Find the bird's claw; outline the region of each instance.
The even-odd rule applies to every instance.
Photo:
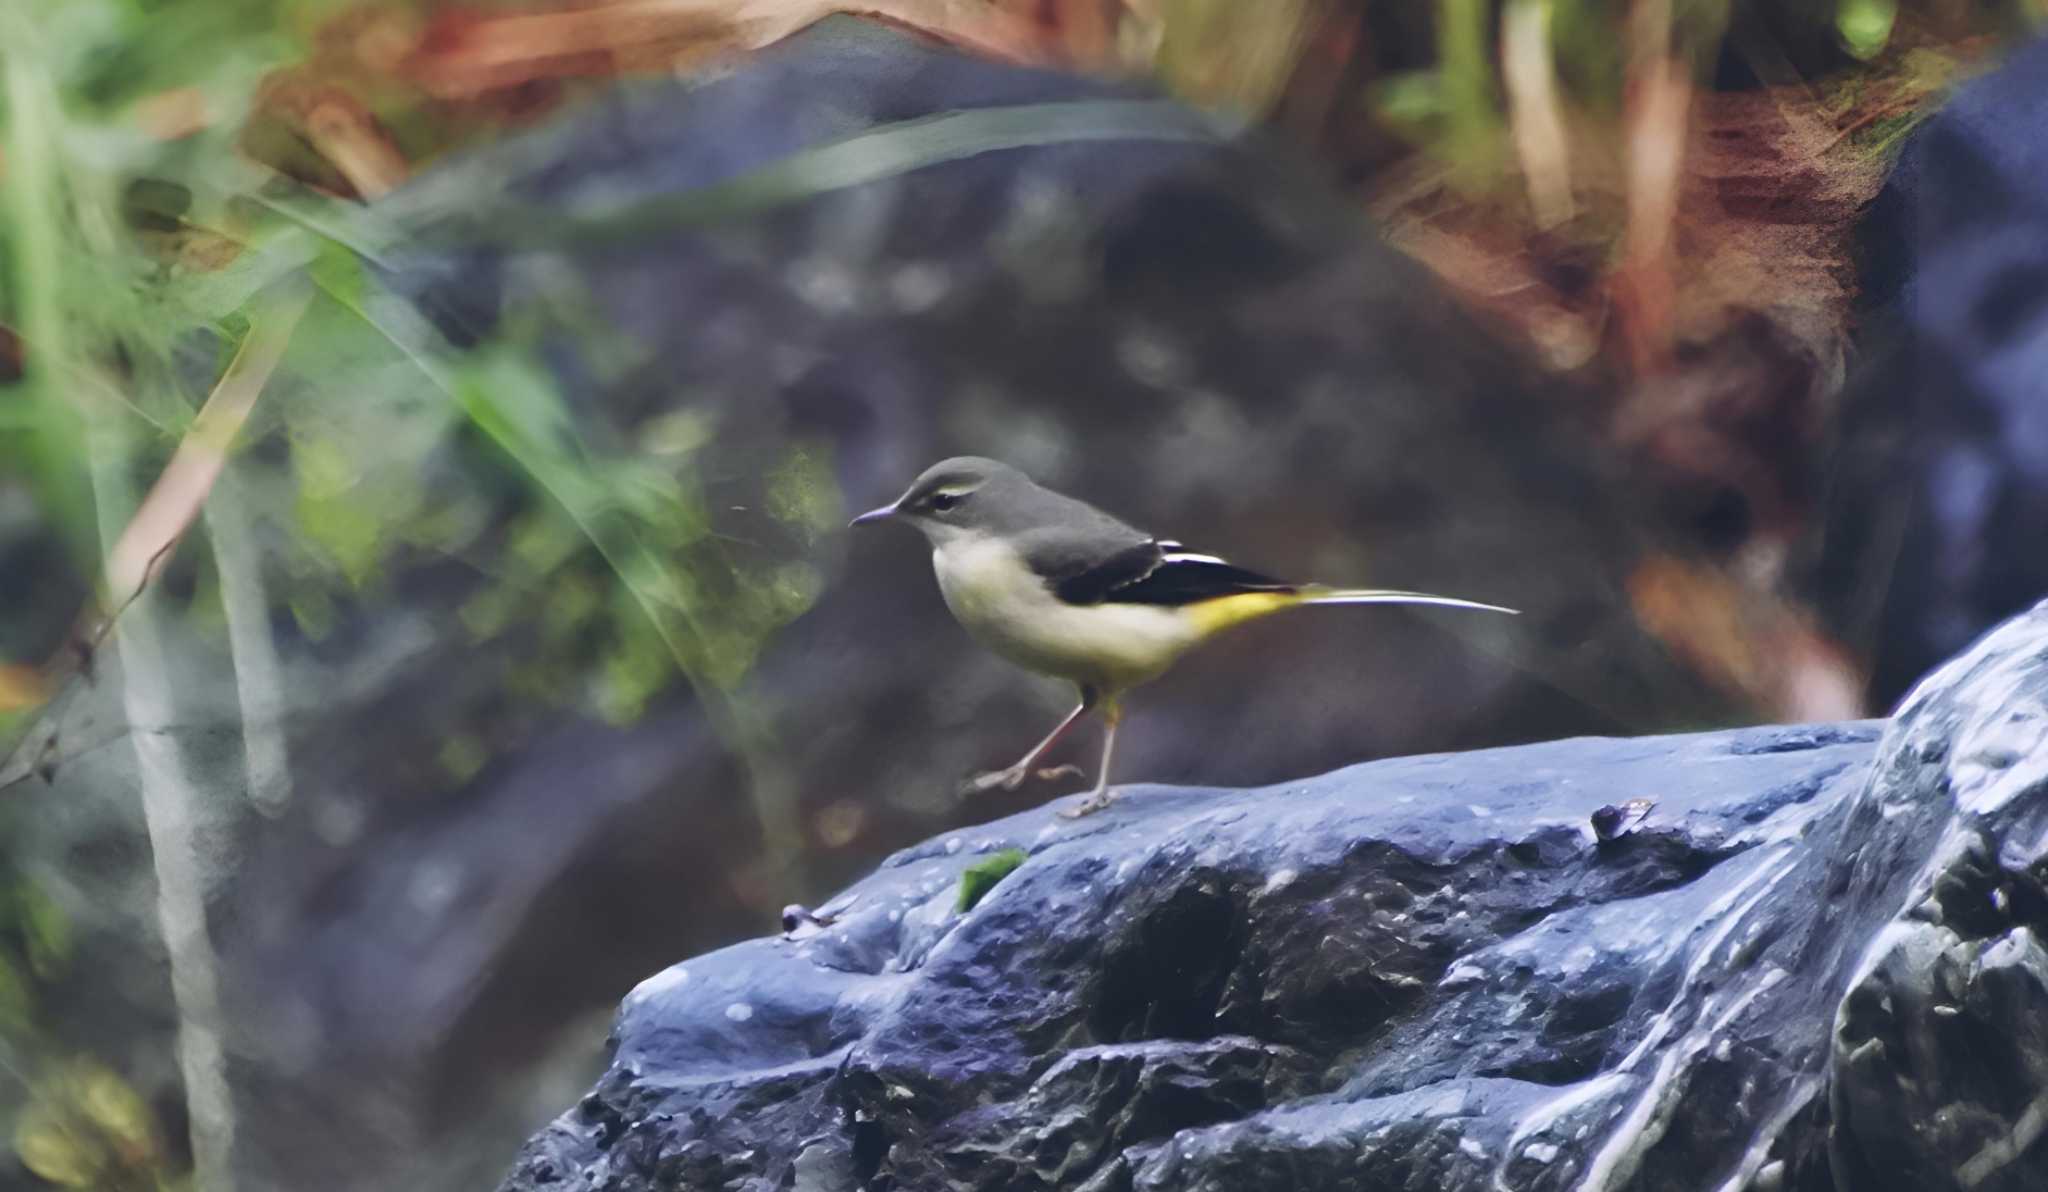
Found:
[[[1071,764],[1062,765],[1031,770],[1019,765],[1002,770],[983,773],[966,780],[962,785],[964,794],[979,794],[995,790],[1012,791],[1018,790],[1029,777],[1042,781],[1052,781],[1066,777],[1082,777],[1084,772],[1078,767]]]
[[[1020,767],[1012,767],[1004,770],[987,772],[971,777],[963,783],[963,793],[978,794],[995,790],[1014,791],[1021,786],[1028,772]]]
[[[1057,814],[1063,818],[1078,819],[1098,812],[1108,807],[1116,798],[1115,791],[1104,789],[1091,794],[1088,798],[1072,807],[1060,809]]]

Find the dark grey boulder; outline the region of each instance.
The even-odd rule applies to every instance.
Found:
[[[2039,542],[2048,523],[2048,38],[2017,48],[2000,68],[1960,88],[1910,141],[1859,232],[1862,361],[1843,396],[1836,450],[1826,469],[1827,509],[1815,533],[1815,594],[1829,625],[1868,659],[1874,703],[1887,705],[1922,674],[1994,624],[2048,593],[2048,552],[2018,546]]]
[[[2048,683],[2048,604],[2001,627],[1921,685],[1893,720],[1634,739],[1590,739],[1376,762],[1257,790],[1133,788],[1106,814],[1073,822],[1039,809],[907,849],[819,910],[831,923],[710,953],[650,977],[622,1005],[611,1067],[589,1096],[529,1143],[505,1189],[1415,1189],[2033,1189],[2048,1180]],[[1015,846],[1031,855],[965,915],[954,910],[959,874],[992,850]],[[1605,841],[1589,825],[1598,809],[1636,799],[1655,800],[1646,817]]]

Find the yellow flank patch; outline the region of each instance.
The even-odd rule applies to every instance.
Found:
[[[1304,597],[1296,592],[1249,592],[1220,597],[1183,606],[1181,612],[1194,622],[1200,634],[1206,637],[1243,622],[1261,617],[1302,603]]]

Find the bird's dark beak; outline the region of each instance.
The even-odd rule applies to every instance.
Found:
[[[849,528],[878,523],[889,519],[896,515],[898,511],[897,505],[893,503],[859,515],[849,523]]]

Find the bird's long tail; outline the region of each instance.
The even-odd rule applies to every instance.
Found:
[[[1355,589],[1331,588],[1318,585],[1307,585],[1299,588],[1300,604],[1408,604],[1470,609],[1517,615],[1520,610],[1480,602],[1419,592],[1382,589]]]
[[[1377,589],[1344,589],[1313,585],[1244,592],[1201,601],[1184,606],[1184,614],[1194,619],[1204,637],[1238,624],[1290,608],[1311,604],[1396,604],[1429,605],[1500,612],[1514,614],[1517,610],[1489,604],[1417,592]]]

